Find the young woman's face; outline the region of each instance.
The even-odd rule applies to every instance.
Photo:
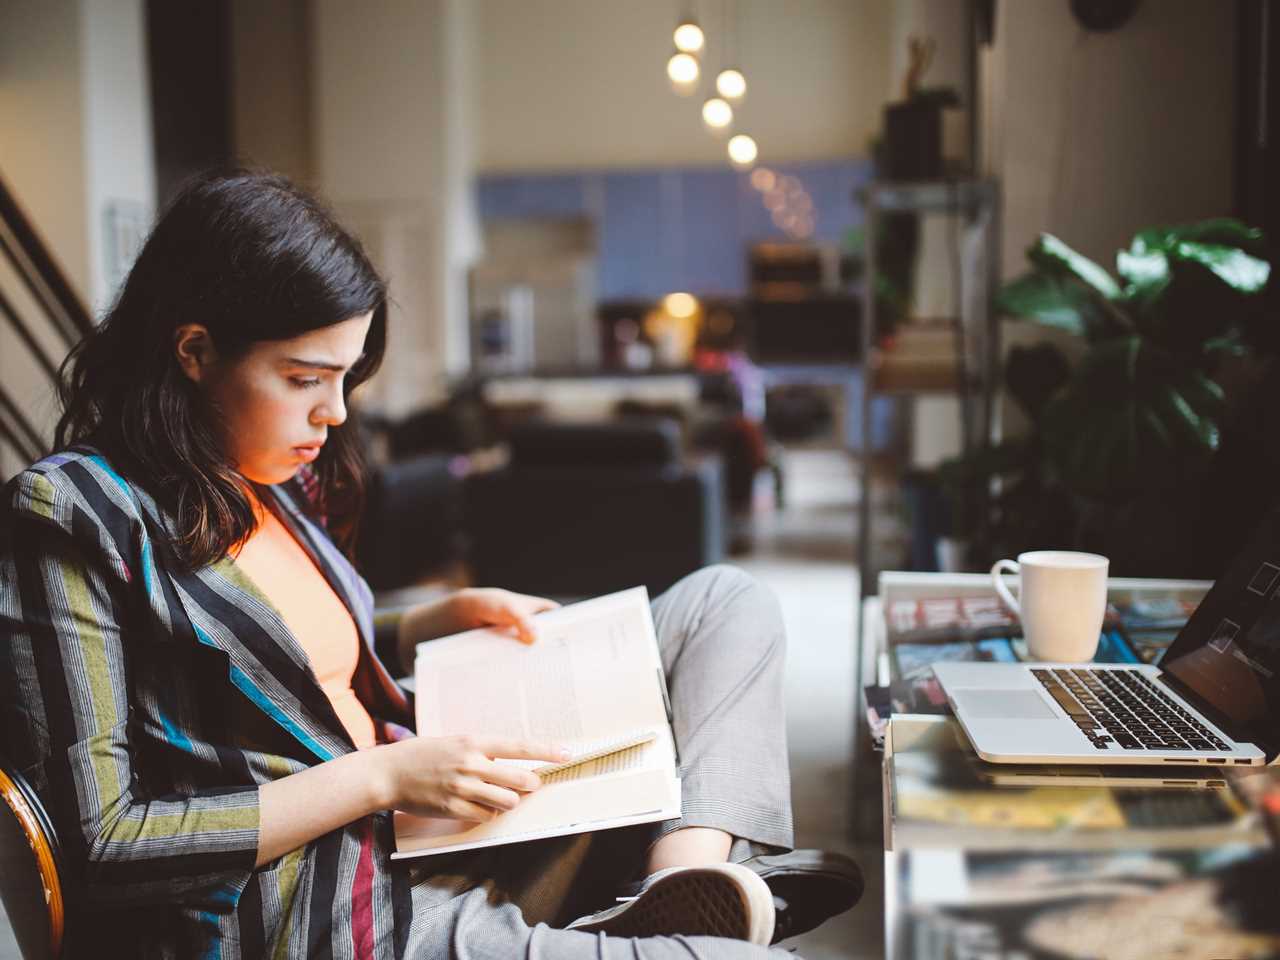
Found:
[[[243,356],[232,362],[222,362],[208,344],[186,343],[189,353],[205,353],[193,362],[184,357],[183,330],[179,331],[177,349],[184,371],[200,384],[220,414],[225,450],[233,465],[246,479],[263,484],[276,484],[292,478],[301,465],[316,459],[331,427],[342,424],[347,416],[343,387],[344,376],[361,357],[373,314],[367,313],[287,340],[258,342]]]

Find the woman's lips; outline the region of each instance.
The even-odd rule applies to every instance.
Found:
[[[302,446],[293,448],[294,452],[305,461],[309,462],[313,461],[318,457],[321,448],[318,446]]]

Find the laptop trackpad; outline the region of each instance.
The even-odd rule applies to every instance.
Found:
[[[963,708],[967,715],[976,719],[1034,720],[1055,719],[1056,715],[1038,693],[1031,690],[1023,691],[969,689],[952,691],[952,696],[958,706]]]

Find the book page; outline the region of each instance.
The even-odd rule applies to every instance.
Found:
[[[549,774],[540,789],[523,797],[518,807],[484,823],[417,817],[396,811],[397,857],[430,854],[678,817],[681,810],[675,746],[669,721],[663,674],[646,591],[640,587],[537,615],[538,642],[526,646],[504,631],[481,629],[419,644],[415,672],[418,733],[425,736],[474,735],[547,740],[568,747],[575,756],[589,754],[616,742],[651,734],[645,741]],[[501,762],[537,769],[548,762],[501,758]]]
[[[681,816],[680,781],[661,769],[646,769],[552,783],[525,797],[519,806],[490,821],[478,824],[454,820],[415,817],[398,811],[394,814],[397,851],[391,855],[393,859],[489,846],[638,823],[652,822]]]
[[[420,644],[415,668],[418,733],[442,737],[464,733],[562,741],[619,736],[667,722],[661,667],[645,590],[638,588],[580,603],[535,617],[539,638],[533,645],[523,645],[504,631],[482,629]]]
[[[516,809],[505,812],[490,822],[475,823],[442,818],[416,817],[397,810],[395,814],[397,857],[430,854],[554,836],[580,831],[680,817],[680,781],[674,776],[675,759],[668,726],[664,725],[650,741],[547,775],[538,791],[524,795]],[[542,764],[536,761],[502,760],[510,764],[536,768]],[[584,740],[581,752],[587,752],[595,743]]]

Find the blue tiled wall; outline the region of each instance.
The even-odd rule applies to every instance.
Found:
[[[482,176],[478,182],[478,206],[482,219],[513,219],[587,217],[597,222],[600,246],[599,278],[601,299],[656,298],[676,289],[700,294],[740,295],[746,289],[746,250],[753,241],[787,239],[773,223],[758,191],[751,187],[749,174],[728,169],[691,168],[679,169]],[[854,190],[871,177],[871,163],[865,159],[770,166],[770,170],[797,178],[811,197],[815,213],[815,241],[841,243],[847,230],[861,222],[861,211],[854,199]]]

